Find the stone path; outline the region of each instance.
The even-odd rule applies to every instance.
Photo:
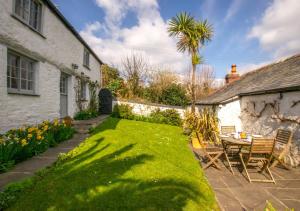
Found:
[[[72,139],[65,141],[61,143],[57,146],[53,148],[50,148],[45,152],[37,156],[31,158],[18,164],[12,169],[8,172],[0,174],[0,190],[4,189],[4,186],[12,182],[16,182],[17,181],[34,175],[35,172],[52,164],[55,162],[59,153],[65,153],[71,150],[77,146],[89,136],[88,132],[88,128],[96,126],[109,116],[106,115],[102,115],[98,117],[90,120],[74,121],[74,127],[78,133],[75,133]]]
[[[232,175],[230,171],[221,163],[222,169],[220,170],[210,167],[204,171],[209,182],[212,186],[214,190],[221,209],[225,211],[258,210],[264,210],[267,200],[278,210],[284,210],[287,208],[294,208],[295,211],[300,210],[300,169],[298,168],[290,170],[287,170],[277,167],[271,169],[276,182],[276,184],[268,183],[249,183],[245,176],[238,171],[237,167],[234,167],[234,171],[235,175]],[[261,176],[263,175],[251,173],[253,177]],[[194,150],[197,154],[201,152]]]

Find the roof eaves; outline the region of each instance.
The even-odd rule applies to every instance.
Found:
[[[220,103],[216,102],[211,102],[213,103],[207,102],[203,102],[199,101],[201,102],[197,102],[194,104],[198,105],[211,106],[217,105]]]
[[[300,86],[294,86],[290,87],[286,87],[274,89],[267,90],[263,90],[251,92],[244,93],[240,93],[239,96],[247,96],[256,95],[271,94],[276,93],[285,92],[300,91]]]
[[[97,60],[100,64],[104,64],[100,58],[97,55],[91,48],[84,40],[76,30],[63,15],[51,1],[52,0],[44,0],[47,4],[49,7],[54,13],[63,23],[75,36],[93,55]]]

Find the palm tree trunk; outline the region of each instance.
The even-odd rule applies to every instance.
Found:
[[[193,53],[192,58],[192,81],[191,88],[192,102],[191,111],[194,115],[195,111],[196,98],[195,93],[195,77],[196,65],[194,61],[193,62],[194,55]]]

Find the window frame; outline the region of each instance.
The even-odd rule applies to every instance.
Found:
[[[87,68],[88,69],[90,69],[90,52],[85,48],[84,47],[83,62],[83,66]]]
[[[86,101],[87,99],[87,85],[86,81],[82,80],[81,79],[81,83],[80,88],[81,88],[80,93],[80,97],[81,101]]]
[[[36,89],[37,79],[36,81],[37,67],[37,61],[27,57],[19,53],[15,52],[11,50],[7,50],[7,62],[6,73],[7,73],[6,77],[7,85],[6,84],[8,94],[14,94],[33,95],[37,95]],[[10,64],[10,59],[9,61],[10,56],[13,56],[19,59],[18,66],[17,65],[16,68],[17,77],[13,77],[17,80],[17,88],[12,88],[11,85],[11,81],[8,84],[8,80],[12,80],[11,79],[11,71],[9,68],[13,67]],[[32,66],[26,70],[26,78],[22,78],[22,61],[26,61],[26,63]],[[22,81],[26,81],[26,89],[22,89]],[[27,89],[29,85],[29,82],[31,82],[32,90]],[[30,72],[32,73],[32,77],[30,80],[29,77]]]
[[[43,26],[43,13],[44,8],[42,2],[39,0],[28,0],[28,17],[26,18],[23,17],[24,10],[22,6],[20,7],[20,11],[21,15],[16,12],[17,0],[13,0],[13,7],[12,16],[14,17],[22,23],[24,24],[34,31],[38,33],[44,37],[42,34]],[[32,2],[34,2],[38,4],[40,6],[38,11],[37,21],[38,23],[36,28],[31,24],[32,18],[31,20],[32,14]],[[27,0],[19,0],[23,6],[23,2]]]
[[[61,71],[60,82],[60,94],[63,95],[68,95],[68,75],[62,72]]]

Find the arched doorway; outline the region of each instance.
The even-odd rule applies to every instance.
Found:
[[[112,112],[112,102],[113,98],[112,94],[109,89],[104,88],[100,90],[99,95],[99,110],[100,114],[111,114]]]

